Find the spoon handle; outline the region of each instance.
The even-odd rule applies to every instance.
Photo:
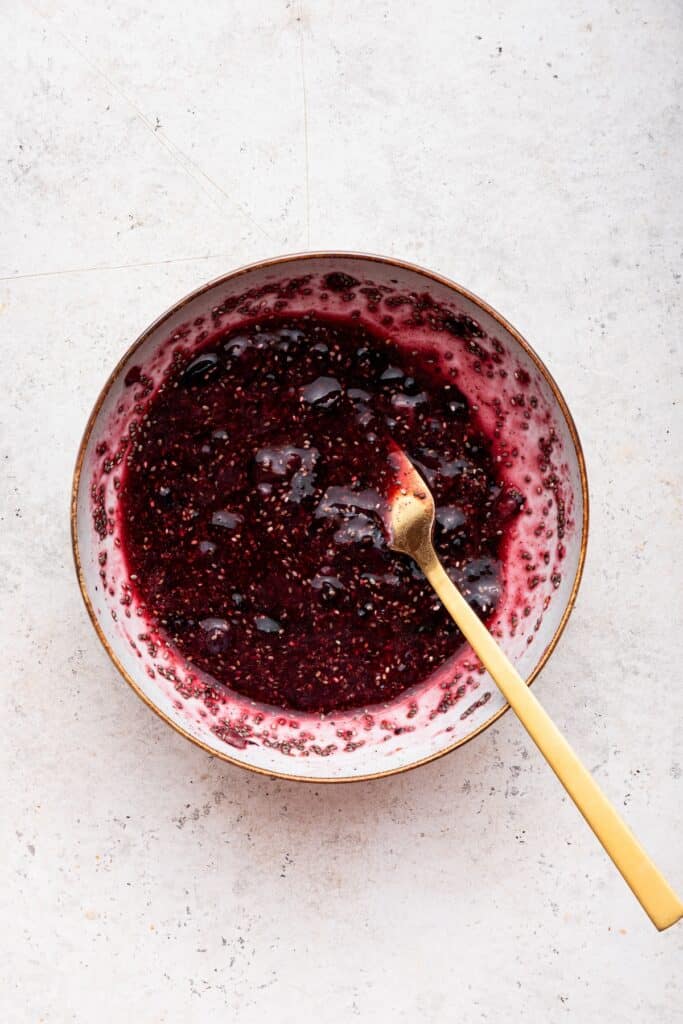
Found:
[[[683,917],[683,904],[621,818],[542,706],[448,576],[433,550],[419,559],[422,570],[446,608],[576,805],[655,926],[663,931]]]

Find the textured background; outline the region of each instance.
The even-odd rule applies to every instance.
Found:
[[[681,659],[681,217],[683,134],[679,107],[683,13],[676,0],[549,4],[545,2],[281,2],[4,0],[0,14],[0,306],[2,457],[0,554],[2,654],[2,946],[3,1022],[112,1022],[298,1021],[553,1022],[670,1024],[683,1018],[683,926],[657,936],[511,715],[453,756],[402,777],[345,787],[309,788],[252,776],[207,757],[159,722],[118,678],[87,622],[72,571],[67,512],[72,464],[87,414],[110,367],[136,334],[167,305],[203,281],[257,257],[307,248],[356,248],[409,258],[449,275],[489,300],[520,328],[547,361],[572,405],[586,449],[593,501],[589,558],[578,607],[536,691],[680,891],[683,887],[683,692],[677,668]]]

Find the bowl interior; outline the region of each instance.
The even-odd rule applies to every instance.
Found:
[[[158,320],[134,344],[107,382],[88,424],[76,468],[73,515],[74,545],[82,592],[98,634],[123,675],[143,699],[176,728],[214,754],[257,771],[305,779],[344,780],[399,771],[459,745],[490,723],[506,706],[501,694],[468,648],[445,664],[420,686],[386,705],[323,716],[288,712],[255,704],[237,694],[227,694],[224,703],[205,700],[210,681],[159,641],[135,598],[122,550],[118,492],[126,440],[144,399],[139,387],[130,386],[132,367],[142,368],[156,387],[176,350],[189,351],[214,331],[225,330],[276,309],[301,314],[313,308],[348,314],[354,310],[369,327],[409,339],[411,347],[435,350],[459,370],[458,385],[477,409],[481,425],[490,437],[500,427],[494,449],[503,476],[526,496],[525,512],[515,523],[504,552],[504,593],[490,628],[524,677],[533,678],[551,651],[571,609],[583,564],[587,509],[584,465],[571,417],[550,375],[519,335],[486,306],[457,287],[418,268],[371,257],[331,254],[291,257],[242,269],[195,292]],[[331,272],[353,279],[342,292],[326,286]],[[449,330],[435,330],[430,310],[446,311]]]

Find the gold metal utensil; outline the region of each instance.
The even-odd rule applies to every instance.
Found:
[[[435,517],[434,500],[427,486],[405,455],[396,457],[401,487],[389,504],[388,521],[391,548],[412,557],[419,566],[452,618],[483,664],[555,773],[654,924],[660,930],[664,930],[683,917],[683,904],[643,849],[479,618],[447,575],[434,550],[432,536]]]

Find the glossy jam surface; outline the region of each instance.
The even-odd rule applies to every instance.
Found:
[[[478,431],[475,414],[436,355],[415,354],[349,320],[273,318],[214,340],[192,359],[177,357],[132,436],[121,491],[124,547],[131,578],[152,620],[186,658],[220,683],[260,703],[317,713],[382,704],[422,681],[459,649],[463,639],[410,559],[388,550],[380,512],[392,481],[387,459],[388,446],[395,442],[407,452],[432,489],[437,507],[435,544],[448,571],[483,618],[491,614],[500,595],[500,555],[507,528],[523,505],[520,493],[501,484],[492,465],[489,441]],[[133,370],[126,383],[139,387],[142,375]]]

